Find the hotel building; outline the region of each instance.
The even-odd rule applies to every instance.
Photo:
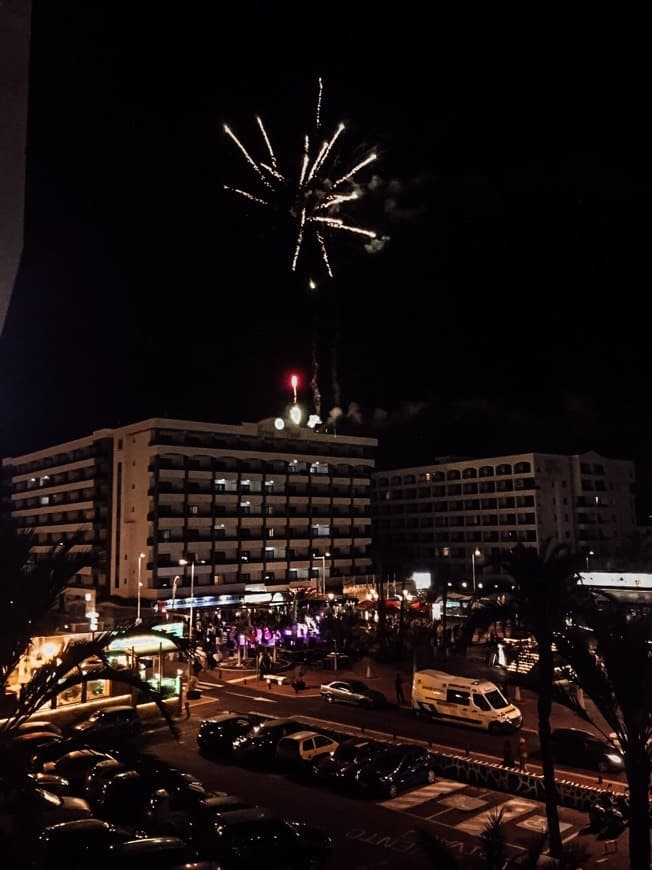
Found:
[[[383,543],[382,551],[403,559],[410,569],[432,570],[436,564],[452,578],[475,579],[476,569],[517,544],[539,548],[550,539],[563,543],[585,556],[588,568],[600,566],[607,568],[636,530],[635,503],[635,470],[632,461],[608,459],[594,452],[571,456],[537,453],[528,453],[483,459],[438,458],[432,465],[374,472],[373,480],[374,539]]]
[[[270,600],[274,593],[301,586],[341,593],[344,585],[369,583],[372,579],[370,503],[376,439],[330,434],[290,424],[280,430],[274,420],[230,425],[155,418],[114,429],[103,429],[87,437],[2,461],[8,487],[11,515],[35,535],[35,551],[45,551],[79,533],[84,537],[80,546],[95,550],[94,565],[78,577],[79,584],[96,586],[99,596],[141,600],[144,607],[172,597],[211,596],[220,604]]]

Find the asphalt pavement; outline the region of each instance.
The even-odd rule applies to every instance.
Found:
[[[305,688],[298,691],[290,684],[299,666],[282,671],[286,678],[282,685],[273,682],[268,685],[251,669],[221,667],[220,672],[211,672],[228,684],[237,683],[274,696],[299,698],[318,696],[321,684],[337,678],[356,678],[383,692],[391,703],[397,703],[395,681],[398,672],[402,677],[404,701],[397,705],[411,708],[411,694],[412,670],[380,662],[370,657],[359,660],[347,667],[335,670],[309,665],[302,665]],[[537,715],[537,694],[526,689],[516,690],[508,681],[509,674],[502,669],[489,666],[486,662],[486,651],[481,647],[468,649],[466,657],[451,652],[444,667],[437,665],[450,673],[490,680],[505,689],[508,696],[523,712],[527,722],[535,724]],[[584,867],[617,870],[628,866],[628,834],[626,830],[616,841],[605,841],[587,832],[581,834],[580,841],[590,852],[590,863]],[[553,721],[556,726],[587,728],[596,732],[608,730],[598,712],[587,698],[587,709],[592,719],[598,723],[597,728],[592,728],[569,709],[558,704],[553,704]],[[585,785],[599,787],[610,781],[615,792],[624,790],[624,780],[604,780],[597,774],[586,772],[563,777]],[[534,773],[541,773],[541,768],[532,757],[538,748],[537,730],[525,728],[525,732],[531,747],[531,758],[527,768]],[[210,681],[209,672],[203,672],[200,681],[205,677]]]

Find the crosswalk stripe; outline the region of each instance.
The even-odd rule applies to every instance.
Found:
[[[459,823],[454,828],[476,836],[480,835],[492,816],[503,810],[503,814],[502,818],[503,822],[507,822],[519,816],[523,815],[539,808],[538,804],[534,802],[520,799],[510,799]]]
[[[439,780],[436,782],[425,786],[421,788],[404,793],[392,799],[382,802],[379,805],[387,808],[400,811],[406,807],[410,807],[433,800],[444,794],[448,794],[454,791],[465,788],[467,784],[445,780]]]

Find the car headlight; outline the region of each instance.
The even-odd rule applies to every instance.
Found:
[[[611,762],[613,764],[620,764],[622,763],[622,759],[619,755],[612,753],[608,753],[606,756],[607,760]]]

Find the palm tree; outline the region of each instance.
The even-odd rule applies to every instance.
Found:
[[[3,515],[0,519],[0,577],[3,617],[3,629],[0,635],[0,693],[4,694],[10,674],[14,671],[37,628],[39,622],[50,610],[62,590],[79,571],[92,563],[92,553],[77,550],[78,538],[57,545],[37,559],[31,553],[34,542],[34,534],[19,531],[10,518]]]
[[[3,586],[5,619],[0,637],[0,690],[4,693],[10,676],[17,666],[41,620],[46,616],[62,590],[81,569],[92,563],[92,553],[77,550],[78,538],[56,546],[39,558],[32,556],[33,535],[19,531],[10,519],[4,516],[0,520],[0,581]],[[107,648],[112,640],[118,637],[127,637],[136,630],[132,628],[101,633],[90,640],[70,641],[56,661],[45,664],[24,685],[15,710],[4,722],[0,730],[0,739],[5,745],[20,723],[65,690],[92,680],[105,679],[122,682],[156,703],[174,736],[178,736],[178,731],[160,694],[134,672],[113,668],[107,659]],[[81,665],[91,657],[96,657],[103,663],[98,669],[84,670]],[[187,652],[185,642],[171,638],[183,655]]]
[[[553,698],[554,664],[553,645],[555,636],[564,626],[565,617],[578,594],[579,573],[581,557],[571,552],[567,546],[547,541],[540,555],[536,549],[518,545],[509,553],[498,557],[498,566],[515,581],[513,591],[506,604],[475,609],[465,627],[465,635],[471,638],[476,627],[489,624],[499,618],[505,619],[515,615],[528,626],[536,641],[539,653],[538,722],[550,848],[553,857],[561,860],[562,848],[552,750],[550,739],[550,720]]]
[[[558,647],[576,672],[583,690],[592,700],[617,737],[623,752],[630,795],[629,849],[631,870],[648,870],[651,856],[649,829],[648,791],[650,774],[650,742],[652,738],[652,613],[648,607],[633,612],[607,599],[592,595],[583,602],[579,612],[581,623],[590,627],[591,634],[578,624],[564,631],[556,640]],[[594,647],[604,663],[604,668],[597,661]]]

